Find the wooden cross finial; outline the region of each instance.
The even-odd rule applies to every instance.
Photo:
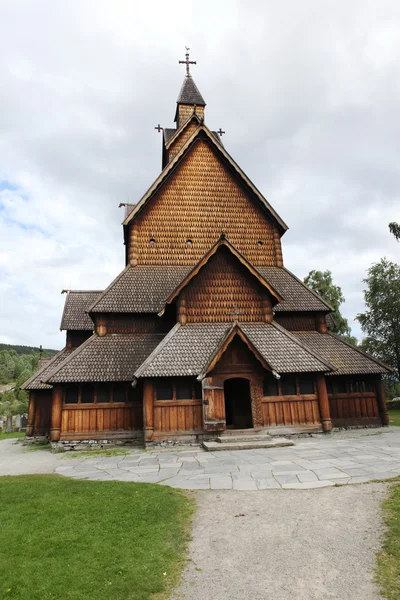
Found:
[[[237,305],[235,304],[233,308],[233,311],[228,314],[230,314],[234,315],[234,322],[237,323],[238,321],[238,316],[246,314],[244,312],[240,311],[239,310]]]
[[[221,128],[216,132],[220,137],[223,137],[221,136],[227,132],[223,131]]]
[[[186,66],[186,76],[188,77],[192,76],[190,74],[189,65],[193,64],[197,64],[196,61],[190,61],[189,58],[189,54],[190,48],[186,47],[185,46],[186,50],[185,59],[186,60],[182,61],[180,59],[179,64],[185,64]]]
[[[161,125],[159,124],[154,128],[159,132],[163,131],[163,127],[159,126]]]

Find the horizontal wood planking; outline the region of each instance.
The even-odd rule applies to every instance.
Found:
[[[346,421],[350,426],[353,420],[366,419],[379,419],[379,409],[375,392],[361,392],[359,393],[352,393],[330,394],[328,395],[332,420],[333,424],[344,424]]]
[[[123,404],[113,405],[88,405],[68,406],[63,408],[62,417],[61,430],[62,434],[67,433],[84,433],[108,431],[117,431],[140,430],[143,428],[143,412],[142,405],[138,404],[127,406]]]
[[[202,430],[202,404],[201,400],[183,400],[179,401],[154,401],[154,432],[158,432],[162,431],[167,432],[180,431],[185,432]]]
[[[264,426],[285,425],[290,425],[313,424],[320,423],[320,415],[318,401],[316,395],[303,395],[305,396],[268,397],[264,397],[262,401],[264,420]]]
[[[275,234],[277,227],[267,216],[255,200],[251,198],[228,168],[218,157],[207,141],[201,139],[195,143],[177,169],[173,172],[143,211],[136,217],[134,227],[130,226],[130,237],[128,254],[130,262],[151,265],[177,264],[182,265],[193,265],[199,261],[224,232],[229,240],[255,265],[277,265]],[[150,244],[151,237],[155,240],[155,244]],[[191,240],[191,244],[187,245],[187,240]]]

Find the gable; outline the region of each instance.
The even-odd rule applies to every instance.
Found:
[[[233,372],[237,373],[242,372],[253,372],[260,369],[263,366],[254,354],[240,337],[236,334],[227,347],[211,371],[212,374],[229,372]]]
[[[272,315],[271,295],[248,270],[230,251],[226,246],[221,246],[182,291],[180,297],[180,302],[184,297],[185,305],[185,311],[188,323],[205,322],[234,322],[236,317],[238,321],[249,322],[262,322],[266,320],[266,315]],[[235,317],[233,307],[237,307],[239,314]]]
[[[199,122],[194,118],[173,140],[171,144],[168,149],[168,157],[171,161],[176,155],[179,150],[193,134],[199,126]]]
[[[223,231],[239,251],[254,265],[277,265],[280,251],[280,236],[277,225],[265,209],[252,197],[244,185],[217,153],[214,145],[204,138],[197,138],[174,170],[154,194],[149,202],[136,214],[134,223],[129,235],[129,258],[140,264],[156,265],[171,264],[192,265],[199,261],[220,236]]]

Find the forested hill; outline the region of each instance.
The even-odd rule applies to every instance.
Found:
[[[40,347],[35,347],[20,345],[15,345],[0,343],[0,351],[3,350],[11,351],[14,350],[18,355],[29,354],[40,353]],[[43,349],[47,356],[52,356],[58,352],[58,350],[48,349]]]

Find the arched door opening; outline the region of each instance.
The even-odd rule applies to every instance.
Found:
[[[245,429],[253,427],[251,405],[250,384],[249,380],[242,378],[233,378],[225,381],[224,384],[225,404],[226,426],[229,429]]]

